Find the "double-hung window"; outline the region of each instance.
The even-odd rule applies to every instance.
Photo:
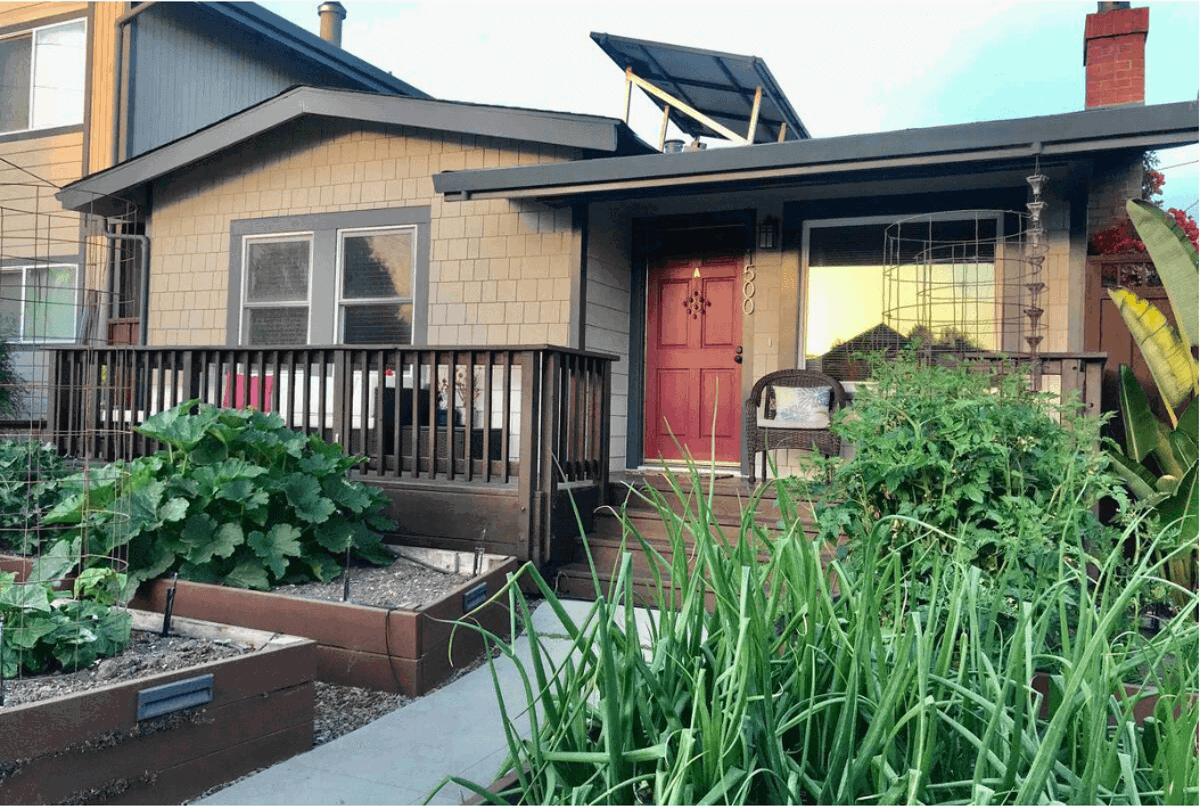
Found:
[[[0,272],[0,339],[13,342],[29,343],[73,341],[76,333],[77,291],[75,280],[76,265],[63,263],[5,266]]]
[[[312,261],[312,234],[300,234],[247,238],[244,242],[244,307],[241,330],[244,343],[251,345],[281,345],[304,344],[308,342],[310,301],[309,296]]]
[[[381,343],[412,343],[412,336],[414,271],[417,234],[415,226],[369,230],[343,230],[339,232],[340,245],[339,254],[339,322],[340,342],[348,344]]]
[[[420,339],[424,331],[424,299],[428,258],[428,207],[347,212],[236,221],[231,226],[232,250],[231,287],[241,291],[230,305],[230,332],[239,344],[250,346],[309,344],[408,344]]]
[[[83,123],[84,103],[86,39],[86,21],[81,19],[37,28],[16,34],[0,37],[0,134],[79,124]]]

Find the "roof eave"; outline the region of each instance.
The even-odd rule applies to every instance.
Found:
[[[1129,148],[1159,148],[1196,142],[1198,131],[1196,101],[1124,110],[1109,110],[884,133],[646,157],[611,158],[581,163],[451,172],[434,175],[434,188],[449,199],[540,198],[603,192],[607,190],[735,182],[906,165],[952,163],[1011,158],[1015,155],[1063,155]],[[1103,122],[1105,131],[1093,136],[1078,136],[1081,124]],[[979,142],[984,134],[991,134],[991,141]]]
[[[589,152],[614,153],[651,149],[617,120],[558,113],[542,112],[300,86],[144,154],[68,185],[56,195],[65,208],[78,211],[110,209],[99,201],[107,197],[129,197],[132,190],[259,135],[303,115],[312,115],[479,135],[576,148]]]

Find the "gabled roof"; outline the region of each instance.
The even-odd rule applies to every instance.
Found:
[[[646,153],[654,151],[619,120],[595,116],[484,105],[302,86],[293,88],[178,139],[65,186],[56,196],[66,209],[108,215],[118,212],[126,200],[138,202],[146,184],[286,123],[308,115],[494,137],[579,148],[585,151],[615,154]]]
[[[431,98],[428,94],[359,58],[253,2],[198,2],[193,4],[218,17],[225,23],[237,26],[280,45],[304,58],[341,74],[365,90],[421,98]],[[148,3],[133,9],[131,15],[160,4]]]
[[[1111,108],[1025,118],[688,152],[493,169],[446,172],[433,176],[435,189],[449,199],[591,197],[642,192],[655,189],[665,193],[695,192],[702,187],[726,190],[736,186],[753,187],[855,171],[896,169],[1019,159],[1031,163],[1034,157],[1059,158],[1123,149],[1151,149],[1197,142],[1199,130],[1197,101],[1170,104]]]

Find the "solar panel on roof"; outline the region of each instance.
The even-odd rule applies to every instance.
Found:
[[[743,137],[749,131],[757,89],[761,86],[762,92],[753,142],[762,143],[809,138],[809,134],[763,60],[757,57],[731,54],[592,32],[591,37],[619,67],[633,73],[651,85]],[[671,121],[682,131],[692,137],[709,136],[715,133],[711,128],[673,105],[668,113]],[[658,104],[661,99],[643,85],[646,94]]]

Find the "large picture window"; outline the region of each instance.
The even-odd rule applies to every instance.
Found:
[[[0,339],[13,342],[33,343],[44,342],[69,342],[75,339],[77,304],[77,293],[75,280],[76,266],[69,264],[11,266],[0,269]]]
[[[84,103],[86,39],[86,23],[83,19],[34,29],[30,31],[0,38],[0,134],[78,124],[83,123]]]
[[[994,214],[963,219],[952,214],[936,214],[917,218],[898,240],[894,228],[890,241],[886,234],[894,219],[875,218],[810,221],[804,226],[804,317],[800,349],[805,365],[847,381],[862,370],[855,358],[859,353],[896,347],[917,337],[967,350],[993,350],[1001,348],[1004,335],[997,327],[1003,279],[998,273],[995,245],[1005,223]],[[920,271],[896,269],[911,264]]]
[[[237,221],[232,223],[231,287],[241,290],[236,299],[231,299],[230,330],[240,344],[256,346],[304,344],[410,344],[422,338],[424,331],[424,299],[428,258],[428,207],[374,210]]]

